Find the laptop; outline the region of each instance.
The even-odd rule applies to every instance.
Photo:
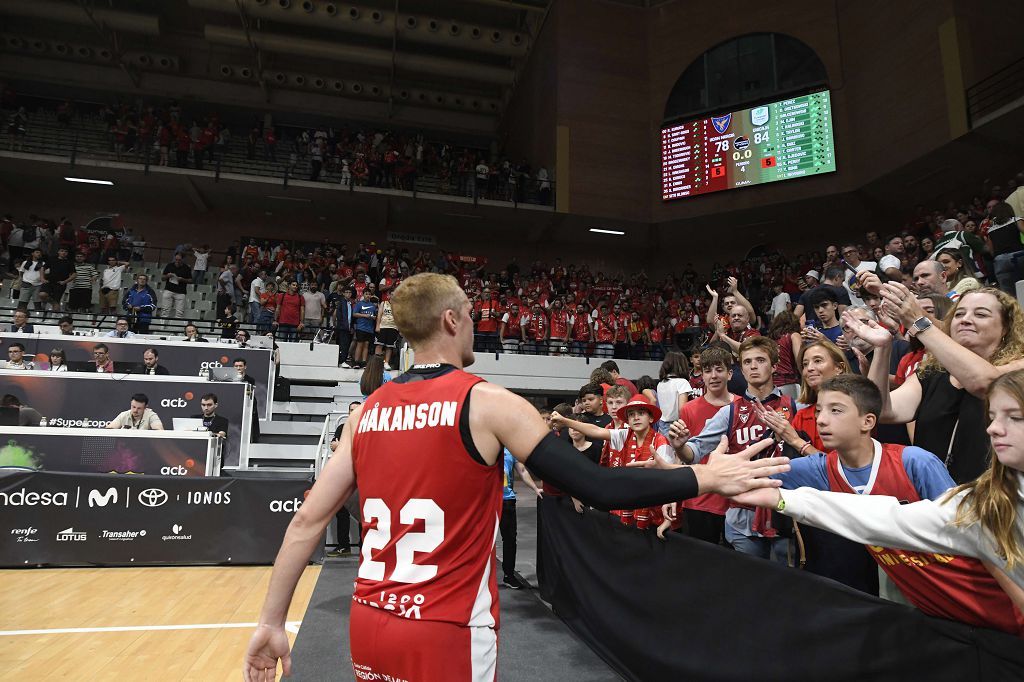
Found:
[[[252,336],[248,342],[247,346],[251,348],[272,349],[274,342],[272,338],[265,336]]]
[[[173,431],[204,431],[208,430],[204,426],[202,418],[182,418],[176,417],[172,419]]]
[[[227,382],[236,382],[243,381],[243,377],[238,374],[237,370],[233,367],[219,367],[210,369],[210,381]]]

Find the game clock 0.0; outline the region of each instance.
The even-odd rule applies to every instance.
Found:
[[[666,127],[661,132],[662,172],[662,199],[669,200],[740,187],[832,172],[836,171],[829,91],[823,91],[717,116]]]

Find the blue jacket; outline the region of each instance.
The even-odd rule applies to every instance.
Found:
[[[126,290],[122,303],[124,310],[130,313],[133,307],[139,307],[139,321],[144,322],[151,320],[154,313],[157,307],[157,299],[155,291],[148,285],[140,291],[135,285]]]

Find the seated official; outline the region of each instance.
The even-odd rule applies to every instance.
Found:
[[[138,393],[131,396],[130,409],[121,413],[107,425],[107,429],[157,430],[165,430],[160,419],[152,409],[148,408],[149,398],[144,394]]]
[[[229,427],[228,419],[216,413],[219,403],[217,396],[211,392],[202,396],[200,404],[202,410],[202,414],[192,415],[192,418],[202,419],[204,427],[213,434],[221,438],[227,438]]]
[[[9,325],[8,332],[13,333],[20,333],[29,334],[34,333],[34,326],[28,322],[28,310],[18,308],[13,315],[13,322]]]
[[[185,327],[184,333],[185,335],[184,341],[188,342],[208,342],[208,340],[200,335],[197,326],[192,323],[188,323]]]
[[[146,348],[143,353],[143,364],[141,369],[138,373],[149,375],[170,375],[169,370],[165,367],[158,364],[159,354],[156,348]]]
[[[114,364],[109,355],[109,347],[102,343],[93,346],[93,366],[90,371],[94,371],[98,373],[114,373]]]
[[[25,349],[22,343],[14,342],[8,346],[8,359],[3,365],[2,369],[17,370],[32,370],[35,368],[33,363],[25,358]]]
[[[58,325],[61,335],[76,335],[76,332],[74,328],[74,321],[72,317],[68,316],[59,318]]]
[[[115,329],[109,331],[102,335],[103,337],[116,338],[131,338],[135,336],[133,332],[129,330],[129,319],[120,316],[116,321],[115,325]]]

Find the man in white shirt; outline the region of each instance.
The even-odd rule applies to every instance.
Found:
[[[774,296],[772,300],[769,312],[772,318],[778,315],[779,313],[788,311],[792,309],[792,302],[789,294],[782,290],[782,282],[776,282],[772,288]]]
[[[881,258],[878,265],[888,278],[898,282],[902,282],[902,260],[904,253],[904,247],[902,237],[898,235],[892,235],[886,240],[885,247],[884,246],[886,255]]]
[[[475,167],[475,196],[479,197],[483,195],[486,190],[490,169],[483,159],[481,158]]]
[[[130,409],[119,414],[107,425],[106,429],[158,430],[164,430],[162,422],[152,409],[148,408],[148,397],[144,394],[138,393],[131,396]]]
[[[854,244],[847,244],[842,247],[841,252],[843,260],[858,273],[862,271],[874,271],[877,267],[876,261],[865,261],[860,259],[860,255],[859,248]],[[853,306],[864,306],[864,302],[855,291],[851,288],[850,279],[852,275],[848,268],[844,277],[844,286],[847,290]]]
[[[122,279],[125,269],[130,263],[123,261],[119,261],[111,254],[107,259],[107,266],[101,273],[100,294],[101,314],[112,314],[116,312],[121,302]]]
[[[3,365],[3,369],[14,370],[34,370],[34,365],[32,362],[25,360],[24,355],[25,350],[23,345],[18,342],[14,342],[8,345],[8,359]]]
[[[193,269],[193,282],[198,285],[204,284],[206,273],[208,269],[208,263],[210,252],[209,246],[205,244],[201,247],[193,249],[194,260]]]
[[[320,328],[323,323],[324,314],[327,305],[325,296],[319,289],[319,285],[315,282],[311,282],[309,290],[302,293],[304,304],[305,317],[303,323],[307,329],[315,330]]]
[[[128,319],[124,317],[118,317],[115,324],[115,329],[109,331],[102,335],[105,337],[112,338],[131,338],[136,335],[128,329],[130,325]]]
[[[265,269],[261,268],[256,276],[250,284],[248,302],[249,300],[249,321],[253,322],[258,319],[260,311],[260,297],[263,292],[267,275]]]

